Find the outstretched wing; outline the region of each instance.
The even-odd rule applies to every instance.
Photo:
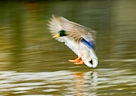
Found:
[[[57,17],[53,15],[50,21],[49,20],[49,24],[48,24],[50,32],[52,36],[56,35],[60,30],[64,30],[63,29],[61,25],[61,22],[59,22],[58,17]],[[65,42],[64,37],[60,37],[62,38],[59,37],[58,38],[54,38],[57,40],[61,42]]]
[[[85,27],[81,25],[74,22],[68,20],[63,17],[58,16],[54,16],[54,14],[52,18],[49,22],[49,25],[51,32],[52,35],[56,35],[60,30],[64,30],[68,32],[68,36],[71,37],[76,41],[80,40],[82,38],[86,39],[87,41],[94,40],[95,36],[95,33],[97,33],[93,30],[87,27]],[[62,38],[55,38],[59,41],[60,41],[64,42],[64,38],[60,37]]]

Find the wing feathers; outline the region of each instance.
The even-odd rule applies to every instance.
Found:
[[[81,39],[82,38],[84,38],[88,40],[86,41],[94,40],[95,36],[95,33],[97,33],[93,30],[87,27],[85,27],[81,25],[74,22],[68,20],[63,17],[53,15],[51,20],[49,22],[49,28],[52,35],[56,35],[60,30],[64,30],[68,32],[68,36],[73,38],[73,40],[74,38],[76,42],[77,41]],[[59,41],[63,41],[61,39],[63,38],[55,38]]]

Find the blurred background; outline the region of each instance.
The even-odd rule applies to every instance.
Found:
[[[136,92],[136,69],[135,71],[136,63],[136,11],[136,0],[64,0],[19,0],[6,0],[4,1],[0,1],[0,96],[129,96],[135,96]],[[68,62],[68,59],[73,59],[77,57],[72,51],[63,44],[53,39],[49,32],[47,24],[53,14],[62,16],[70,20],[91,28],[97,32],[96,39],[96,44],[95,51],[99,59],[99,63],[98,67],[94,69],[90,68],[85,65],[75,65],[72,63]]]

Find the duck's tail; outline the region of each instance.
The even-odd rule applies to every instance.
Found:
[[[89,48],[90,53],[90,57],[91,56],[89,60],[85,60],[84,63],[89,67],[93,67],[93,68],[97,67],[98,63],[98,59],[93,49]]]
[[[83,42],[84,45],[87,46],[89,52],[90,58],[84,61],[84,62],[88,67],[92,67],[95,68],[98,64],[98,59],[94,51],[94,43],[91,41],[88,42],[87,40],[83,39],[80,41]]]

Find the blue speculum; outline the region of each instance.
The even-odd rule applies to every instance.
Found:
[[[90,41],[89,42],[84,39],[80,40],[83,42],[91,48],[95,49],[94,48],[94,43]]]

